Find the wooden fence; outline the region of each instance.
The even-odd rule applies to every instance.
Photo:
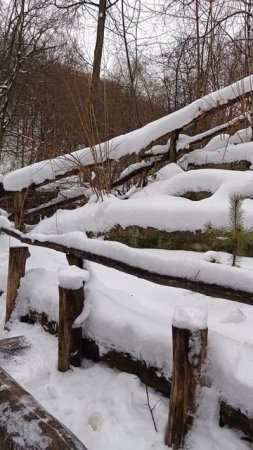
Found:
[[[192,424],[193,417],[198,405],[196,401],[196,390],[205,383],[204,371],[207,341],[207,328],[198,329],[173,327],[173,376],[171,380],[159,375],[160,367],[151,367],[144,361],[137,361],[130,355],[109,348],[107,353],[100,355],[97,343],[83,336],[81,326],[75,326],[75,321],[82,311],[85,300],[83,287],[76,289],[66,289],[59,285],[59,324],[51,324],[45,314],[40,316],[34,311],[30,311],[28,320],[33,321],[41,320],[46,327],[57,333],[59,338],[58,353],[58,370],[65,372],[72,366],[80,366],[82,356],[97,361],[102,360],[111,366],[127,372],[136,374],[147,386],[152,386],[170,398],[170,411],[165,438],[165,442],[175,450],[180,449],[184,445],[185,437]],[[70,265],[75,265],[82,267],[84,258],[88,260],[121,270],[127,273],[133,274],[146,279],[171,286],[182,287],[179,279],[173,283],[165,277],[160,279],[160,275],[141,270],[124,264],[116,259],[112,260],[101,255],[93,255],[87,252],[67,247],[57,243],[37,241],[15,231],[7,229],[1,230],[23,242],[49,248],[66,253]],[[11,288],[7,290],[6,323],[10,320],[15,304],[16,295],[20,280],[24,273],[26,260],[29,254],[28,247],[19,247],[10,249],[8,283]],[[253,419],[222,400],[220,404],[220,423],[236,427],[243,431],[248,437],[253,439]],[[198,364],[191,362],[197,358],[189,357],[190,344],[196,337],[197,332],[201,344],[197,356]],[[196,287],[196,283],[189,285],[183,280],[184,288]],[[251,303],[246,300],[246,296],[252,296],[245,292],[244,302]],[[235,293],[230,293],[232,300],[236,299]],[[13,261],[18,261],[15,271]],[[198,285],[196,291],[201,292]],[[214,289],[221,289],[217,285]]]
[[[23,243],[36,246],[52,249],[72,256],[75,261],[80,261],[85,260],[103,265],[146,280],[162,285],[189,290],[209,296],[217,298],[222,298],[246,304],[253,305],[253,292],[251,292],[235,289],[231,287],[224,287],[224,285],[207,282],[204,282],[198,279],[192,279],[180,276],[163,275],[155,270],[150,270],[133,264],[127,263],[116,257],[108,257],[103,254],[98,252],[94,253],[90,251],[81,250],[75,247],[70,247],[51,240],[46,240],[46,235],[43,241],[36,238],[36,235],[30,237],[24,234],[9,228],[1,227],[0,231],[8,235],[17,239]],[[135,250],[128,246],[128,252],[135,252]],[[108,245],[111,241],[107,241]],[[77,266],[78,262],[74,262]],[[133,253],[133,260],[135,254]]]

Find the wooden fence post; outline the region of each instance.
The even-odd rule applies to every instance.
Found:
[[[205,372],[207,341],[207,336],[208,332],[207,325],[207,315],[205,311],[194,308],[181,308],[177,307],[175,311],[173,321],[172,331],[173,345],[173,370],[172,385],[170,397],[170,407],[168,423],[165,438],[165,444],[176,450],[183,448],[186,434],[192,425],[195,413],[198,406],[198,396],[200,389],[205,383]]]
[[[10,320],[11,315],[15,308],[17,293],[18,289],[20,285],[20,280],[25,274],[26,260],[30,255],[28,246],[19,246],[17,247],[10,247],[9,256],[8,276],[7,289],[6,307],[6,311],[5,324]]]
[[[75,267],[71,272],[71,268],[62,270],[59,277],[60,281],[59,292],[59,315],[58,346],[58,370],[62,372],[69,370],[71,365],[78,367],[81,365],[82,326],[74,326],[74,323],[77,317],[82,313],[84,304],[84,279],[80,278],[80,272],[81,272],[85,272]],[[79,272],[75,280],[71,274],[71,273],[75,275],[75,269]],[[68,276],[70,276],[71,283],[71,287],[68,286]]]
[[[66,256],[68,262],[70,266],[75,265],[80,268],[82,269],[83,267],[83,258],[77,256],[77,255],[70,252],[71,253],[67,253]]]

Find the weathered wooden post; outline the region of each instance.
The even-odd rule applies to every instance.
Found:
[[[173,319],[172,333],[173,341],[173,370],[172,385],[170,397],[170,407],[168,423],[164,443],[175,450],[183,449],[185,437],[192,424],[198,405],[200,389],[205,383],[205,373],[207,342],[207,336],[208,332],[207,325],[207,315],[206,311],[191,307],[181,308],[177,307],[175,311]]]
[[[30,255],[28,246],[18,246],[16,247],[10,247],[9,254],[8,278],[7,285],[6,311],[5,324],[9,321],[12,314],[15,308],[17,293],[20,283],[21,278],[25,275],[26,260]]]
[[[89,277],[89,273],[75,266],[72,266],[68,268],[61,270],[59,274],[59,310],[58,351],[58,370],[62,372],[69,370],[71,365],[79,367],[81,364],[82,327],[78,324],[75,325],[75,321],[82,312],[84,305],[84,283]]]

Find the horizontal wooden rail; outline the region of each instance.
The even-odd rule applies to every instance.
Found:
[[[91,262],[97,263],[149,281],[162,285],[184,289],[203,294],[208,296],[221,298],[246,304],[253,305],[253,292],[249,292],[235,289],[231,287],[225,287],[221,285],[204,282],[200,280],[189,279],[177,276],[163,275],[154,271],[126,263],[119,259],[105,256],[103,254],[93,253],[90,251],[82,250],[47,240],[41,241],[34,236],[28,237],[24,234],[9,228],[1,227],[0,231],[19,240],[24,243],[31,245],[52,249],[67,254],[71,253],[79,258],[85,259]]]

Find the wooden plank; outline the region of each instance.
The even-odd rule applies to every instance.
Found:
[[[6,372],[0,367],[0,450],[88,450],[72,432],[68,429],[50,414],[26,391]]]

